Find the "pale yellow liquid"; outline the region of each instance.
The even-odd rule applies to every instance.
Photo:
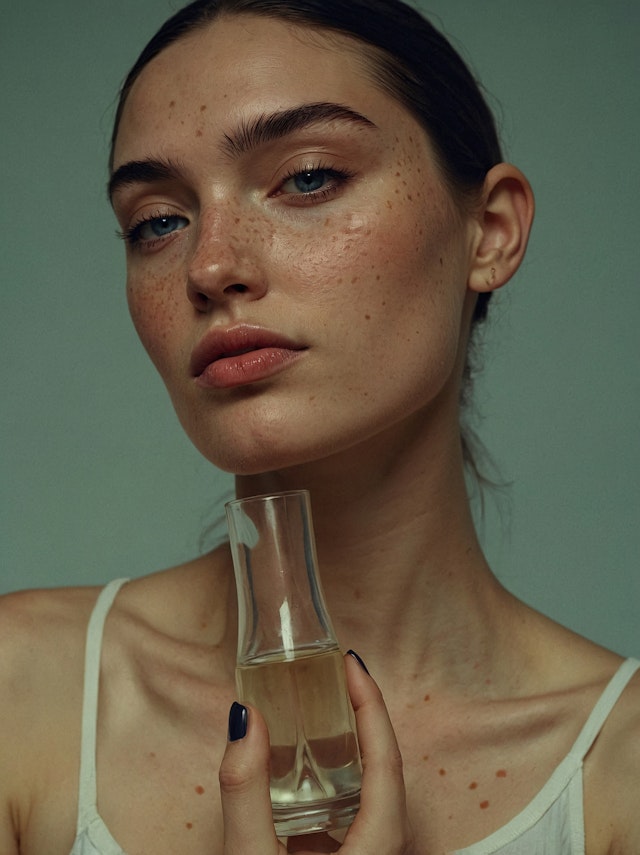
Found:
[[[336,648],[319,652],[306,651],[290,661],[281,656],[263,658],[238,667],[236,674],[240,699],[256,706],[267,721],[271,743],[271,795],[278,835],[337,827],[350,823],[358,808],[361,768],[352,710],[346,687],[342,654]]]

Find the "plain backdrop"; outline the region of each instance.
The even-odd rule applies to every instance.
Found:
[[[421,7],[451,38],[484,83],[498,118],[507,154],[531,179],[537,198],[537,219],[524,268],[495,302],[482,349],[483,372],[475,384],[479,431],[509,487],[486,494],[481,537],[496,573],[507,587],[542,611],[621,653],[640,654],[640,443],[640,308],[638,199],[640,195],[640,4],[635,0],[424,0]],[[202,550],[201,535],[220,515],[222,499],[231,495],[232,480],[205,463],[182,434],[163,387],[136,338],[125,308],[123,248],[114,236],[115,223],[105,199],[107,149],[115,96],[122,78],[148,37],[180,3],[175,0],[27,0],[3,2],[0,36],[2,149],[1,154],[2,499],[1,591],[24,587],[103,583],[115,576],[137,576],[183,560]]]

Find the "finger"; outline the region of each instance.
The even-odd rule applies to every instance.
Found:
[[[411,837],[406,808],[406,799],[401,755],[392,725],[381,693],[375,682],[362,666],[362,662],[347,653],[345,665],[350,696],[355,713],[363,770],[361,798],[361,808],[347,837],[344,850],[346,854],[357,839],[357,847],[352,851],[390,853],[406,851]]]
[[[267,727],[260,713],[255,708],[233,703],[229,719],[229,739],[219,771],[220,790],[224,823],[224,855],[280,855],[284,852],[275,835],[269,789],[269,740]]]

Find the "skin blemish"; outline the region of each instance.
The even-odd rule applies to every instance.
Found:
[[[185,826],[187,829],[187,830],[191,830],[193,827],[193,823],[189,822],[187,822],[186,821]]]
[[[429,755],[425,754],[422,758],[424,762],[427,762],[429,758]]]
[[[200,795],[204,794],[205,790],[204,789],[201,785],[197,785],[195,788],[195,792],[199,795]]]
[[[446,774],[446,770],[442,768],[440,768],[438,774],[441,776],[445,776]]]
[[[201,129],[197,129],[199,130],[196,130],[196,135],[197,137],[201,137],[203,136],[203,132]]]
[[[469,785],[468,789],[469,788],[471,790],[475,790],[478,786],[477,782],[476,781],[472,781]]]
[[[504,769],[500,769],[496,771],[496,777],[501,778],[506,778],[507,776],[507,771]]]
[[[371,318],[372,317],[368,314],[365,314],[365,318],[366,320],[370,320]]]
[[[429,694],[425,694],[423,699],[424,701],[425,702],[431,701],[430,700],[430,696]]]
[[[208,105],[204,104],[200,106],[200,112],[202,112],[206,111]]]
[[[484,810],[488,808],[490,803],[489,802],[488,800],[485,800],[479,803],[481,804],[479,805],[480,809]]]
[[[169,108],[171,108],[175,107],[175,100],[171,100],[169,104]]]

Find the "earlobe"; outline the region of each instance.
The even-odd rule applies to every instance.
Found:
[[[517,168],[509,164],[501,163],[492,168],[486,175],[483,193],[483,205],[476,218],[478,228],[468,283],[469,289],[477,293],[492,291],[504,285],[516,272],[525,253],[534,213],[534,198],[528,180]]]

